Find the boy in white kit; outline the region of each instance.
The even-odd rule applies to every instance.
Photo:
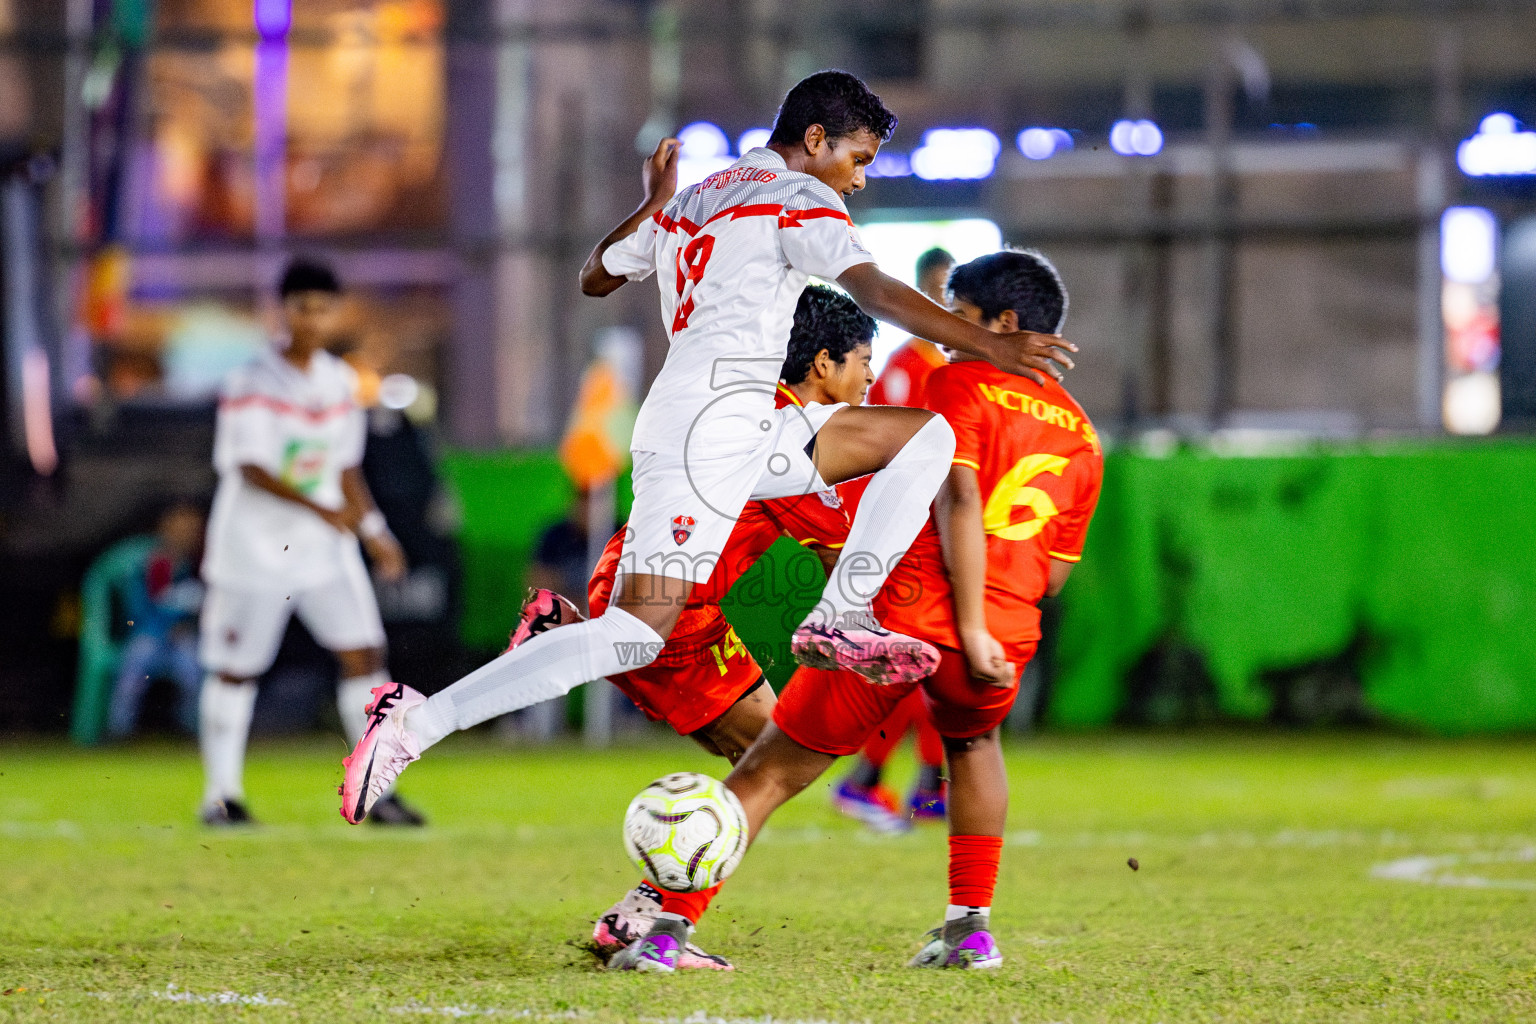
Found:
[[[955,438],[945,421],[924,410],[813,405],[776,410],[773,396],[796,304],[809,275],[836,281],[866,312],[943,345],[980,356],[1013,373],[1058,375],[1072,345],[1050,335],[986,333],[880,272],[862,245],[840,198],[864,186],[865,171],[897,119],[857,77],[836,71],[813,74],[789,91],[768,144],[675,196],[677,140],[664,140],[642,170],[647,199],[595,249],[581,273],[584,293],[599,296],[655,273],[671,344],[667,360],[644,401],[632,441],[635,493],[614,600],[604,615],[532,638],[429,699],[395,682],[378,691],[364,736],[346,762],[342,815],[356,823],[420,751],[456,730],[561,694],[587,681],[641,666],[663,646],[694,584],[707,580],[746,501],[819,492],[841,481],[874,473],[818,608],[792,635],[792,653],[803,664],[852,669],[879,683],[913,680],[933,672],[938,653],[921,641],[882,629],[869,612],[870,601],[924,523],[930,502],[949,471]]]
[[[374,503],[359,469],[366,435],[365,413],[357,402],[355,372],[322,347],[335,333],[341,300],[339,280],[327,266],[296,259],[286,269],[279,288],[288,335],[286,346],[268,349],[226,378],[219,404],[213,458],[220,480],[211,513],[202,573],[209,589],[200,620],[200,658],[206,674],[200,700],[200,742],[206,772],[202,817],[211,826],[250,822],[243,795],[243,761],[259,677],[272,665],[290,616],[296,613],[316,640],[336,654],[342,671],[336,705],[350,743],[362,735],[370,690],[384,682],[385,637],[374,593],[359,548],[359,536],[382,576],[397,579],[405,570],[404,556]],[[422,824],[422,818],[391,795],[375,805],[373,819],[386,824]]]

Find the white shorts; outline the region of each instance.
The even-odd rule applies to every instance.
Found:
[[[845,404],[823,405],[814,403],[803,407],[788,406],[775,410],[763,423],[765,438],[756,450],[743,454],[699,458],[643,451],[633,452],[634,499],[617,572],[664,576],[700,584],[707,581],[729,538],[740,513],[747,502],[815,493],[827,489],[806,449],[829,418]]]
[[[322,585],[292,591],[249,590],[219,585],[209,587],[200,618],[200,659],[204,670],[238,678],[252,678],[265,672],[274,661],[290,616],[296,614],[317,642],[331,651],[382,648],[386,640],[375,595],[360,555],[353,548],[343,557],[341,573]]]

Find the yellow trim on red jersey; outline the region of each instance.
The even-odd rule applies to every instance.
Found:
[[[791,404],[797,407],[803,407],[803,403],[793,391],[787,386],[780,381],[777,385],[778,392]]]
[[[952,464],[965,466],[979,472],[980,468],[979,464],[975,461],[959,457],[952,458]]]
[[[1053,551],[1049,551],[1049,556],[1054,559],[1075,563],[1081,560],[1082,554],[1066,554]]]

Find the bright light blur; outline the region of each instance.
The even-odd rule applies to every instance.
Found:
[[[1445,387],[1442,410],[1444,424],[1448,432],[1461,435],[1485,435],[1494,432],[1501,418],[1501,393],[1499,379],[1495,373],[1481,372],[1469,374],[1450,380]]]
[[[292,20],[292,0],[254,0],[254,20],[257,31],[264,39],[273,39],[285,36],[290,31]]]
[[[1480,124],[1478,133],[1460,143],[1457,152],[1457,163],[1461,170],[1469,176],[1520,176],[1536,174],[1536,132],[1520,131],[1518,121],[1510,114],[1500,112],[1487,115]]]
[[[1047,159],[1059,152],[1069,151],[1075,147],[1071,134],[1060,128],[1029,127],[1021,131],[1016,138],[1016,145],[1022,155],[1031,160],[1042,160]]]
[[[738,140],[738,153],[743,155],[752,149],[766,146],[771,136],[771,130],[767,128],[752,128],[743,133]]]
[[[723,130],[711,122],[702,121],[692,123],[679,130],[677,137],[682,145],[683,152],[696,159],[702,158],[726,156],[730,151],[729,139]]]
[[[1463,284],[1479,284],[1489,279],[1496,269],[1498,229],[1496,220],[1490,211],[1479,207],[1450,207],[1441,217],[1441,266],[1446,279]]]
[[[884,272],[915,287],[916,283],[915,268],[918,256],[934,246],[942,247],[962,263],[1003,248],[1002,234],[996,222],[981,218],[941,221],[883,221],[861,224],[858,229],[861,238]],[[890,355],[907,337],[900,330],[882,324],[873,343],[872,367],[877,376]]]
[[[379,385],[379,402],[385,408],[396,410],[404,410],[414,404],[420,393],[420,388],[414,377],[401,373],[395,373],[384,376]]]
[[[923,143],[911,156],[912,173],[925,180],[978,180],[991,176],[1002,145],[995,134],[985,128],[956,128],[952,129],[932,129],[924,134]]]
[[[1112,126],[1110,134],[1110,145],[1115,152],[1127,156],[1153,156],[1160,152],[1163,146],[1163,136],[1159,127],[1151,120],[1119,120]]]
[[[734,161],[730,154],[730,141],[724,131],[711,122],[702,121],[689,124],[676,133],[681,145],[678,162],[678,187],[682,188],[699,183],[710,175],[731,165]]]
[[[871,178],[894,177],[910,177],[913,172],[910,159],[907,154],[891,151],[880,151],[865,173]]]

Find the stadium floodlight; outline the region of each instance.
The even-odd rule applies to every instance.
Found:
[[[771,136],[771,130],[766,128],[752,128],[743,133],[738,140],[738,153],[743,155],[752,149],[766,146]]]
[[[1461,170],[1469,176],[1519,176],[1536,175],[1536,132],[1520,130],[1519,122],[1509,113],[1497,112],[1484,117],[1476,134],[1460,143],[1457,150],[1457,163]]]
[[[1163,146],[1163,135],[1159,127],[1150,120],[1136,120],[1122,119],[1113,125],[1110,132],[1110,145],[1115,152],[1127,156],[1153,156],[1160,152]]]
[[[1016,145],[1022,155],[1031,160],[1044,160],[1060,152],[1070,151],[1075,147],[1071,133],[1059,128],[1030,127],[1021,131],[1016,138]]]
[[[678,162],[678,184],[680,188],[699,183],[711,174],[730,166],[733,161],[730,155],[730,140],[723,130],[711,122],[699,121],[687,125],[677,133],[681,146]]]
[[[1444,276],[1450,281],[1463,284],[1481,284],[1493,276],[1497,263],[1498,224],[1490,210],[1478,207],[1452,207],[1445,210],[1441,219],[1441,265]]]
[[[989,177],[993,172],[997,158],[1001,151],[1001,143],[994,133],[984,128],[941,128],[925,131],[922,145],[911,154],[911,171],[924,180],[977,180]]]
[[[891,151],[883,151],[878,153],[875,159],[866,170],[866,176],[872,178],[893,177],[909,177],[913,175],[913,170],[910,159],[907,154]]]

